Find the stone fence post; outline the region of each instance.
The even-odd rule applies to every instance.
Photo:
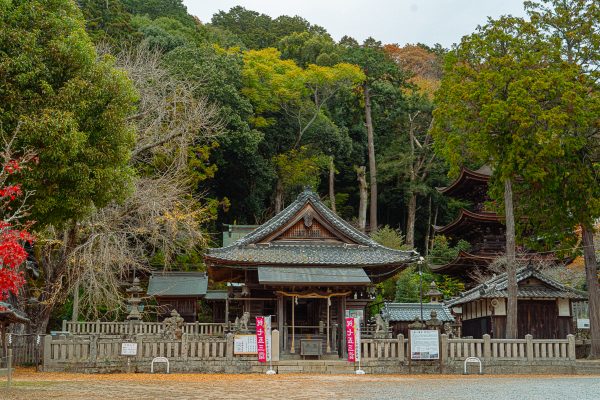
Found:
[[[234,336],[231,332],[226,335],[226,358],[231,361],[234,357]]]
[[[526,359],[529,361],[533,361],[534,359],[533,337],[531,334],[526,334],[528,335],[525,335],[526,344],[525,348],[526,354]]]
[[[568,358],[570,360],[576,360],[576,351],[575,336],[571,334],[567,335],[568,344],[567,348]]]
[[[492,352],[491,345],[491,337],[489,334],[485,334],[482,336],[483,340],[483,357],[486,361],[491,359]]]
[[[185,333],[182,335],[181,342],[181,346],[180,351],[181,349],[181,355],[184,361],[187,361],[188,359],[188,350],[189,346],[188,339],[189,335]]]
[[[96,363],[97,359],[98,347],[98,335],[91,335],[90,338],[89,347],[90,345],[89,352],[89,358],[91,363]]]
[[[138,335],[136,338],[137,346],[137,352],[136,359],[138,360],[142,360],[143,358],[143,337],[142,335]]]
[[[62,322],[62,330],[63,332],[67,331],[67,321],[63,319]]]
[[[400,333],[400,334],[397,335],[398,347],[398,358],[400,362],[405,361],[405,356],[404,339],[404,335]]]
[[[279,349],[280,341],[280,334],[278,330],[273,330],[271,334],[271,360],[274,362],[278,362],[280,359],[280,347]]]
[[[51,358],[52,352],[51,346],[52,344],[52,336],[48,334],[49,335],[45,335],[43,342],[43,358],[42,362],[43,370],[47,372],[47,366],[49,366],[52,362],[52,356]]]
[[[448,356],[448,335],[446,334],[441,334],[440,358],[440,362],[443,363],[447,360]]]

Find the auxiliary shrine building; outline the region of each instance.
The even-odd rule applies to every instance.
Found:
[[[371,301],[373,285],[392,276],[410,263],[417,261],[419,257],[417,252],[396,250],[384,247],[353,227],[325,206],[315,193],[305,189],[294,202],[270,220],[245,236],[224,247],[210,249],[205,256],[209,277],[215,283],[226,282],[229,288],[225,309],[225,321],[232,321],[245,315],[252,325],[257,315],[272,315],[273,328],[279,329],[282,353],[287,355],[302,354],[304,344],[318,345],[323,355],[343,356],[345,339],[344,318],[350,316],[366,316],[366,305]]]

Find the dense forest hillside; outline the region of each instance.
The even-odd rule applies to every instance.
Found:
[[[323,27],[314,25],[298,16],[271,17],[238,7],[215,14],[211,21],[200,21],[189,15],[181,1],[83,0],[79,2],[86,20],[86,28],[97,45],[110,44],[112,53],[142,43],[161,54],[161,64],[177,79],[194,82],[194,96],[204,99],[218,109],[219,128],[200,162],[212,172],[199,180],[197,191],[221,204],[211,231],[218,232],[222,223],[255,224],[263,222],[288,203],[306,185],[312,185],[325,198],[335,197],[336,212],[359,225],[361,167],[365,168],[367,185],[372,185],[376,175],[377,189],[369,200],[369,204],[376,200],[376,224],[401,230],[409,243],[424,251],[428,227],[434,218],[441,224],[453,213],[433,188],[447,183],[446,168],[433,154],[427,131],[431,121],[432,95],[441,77],[441,60],[444,50],[438,46],[382,44],[373,38],[360,44],[349,35],[336,43]],[[369,162],[369,130],[373,132],[373,174]],[[367,229],[372,223],[371,218],[366,218]],[[365,105],[365,93],[370,103]]]

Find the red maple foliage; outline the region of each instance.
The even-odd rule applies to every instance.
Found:
[[[1,213],[0,230],[0,300],[5,300],[11,293],[16,294],[25,281],[23,272],[18,269],[26,260],[28,255],[24,247],[26,243],[33,243],[34,237],[27,231],[28,225],[20,225],[20,219],[26,215],[25,201],[19,201],[23,196],[23,190],[19,184],[8,183],[10,176],[21,172],[23,161],[31,160],[32,158],[17,160],[10,158],[9,154],[5,151],[3,165],[0,174],[0,209]],[[13,203],[21,203],[16,205]]]

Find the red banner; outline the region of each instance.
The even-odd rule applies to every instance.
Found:
[[[348,357],[348,362],[355,362],[356,358],[355,325],[355,319],[350,317],[351,318],[346,318],[346,337]]]
[[[266,342],[265,323],[264,317],[260,316],[256,316],[256,338],[257,346],[258,362],[266,362],[267,360]]]

